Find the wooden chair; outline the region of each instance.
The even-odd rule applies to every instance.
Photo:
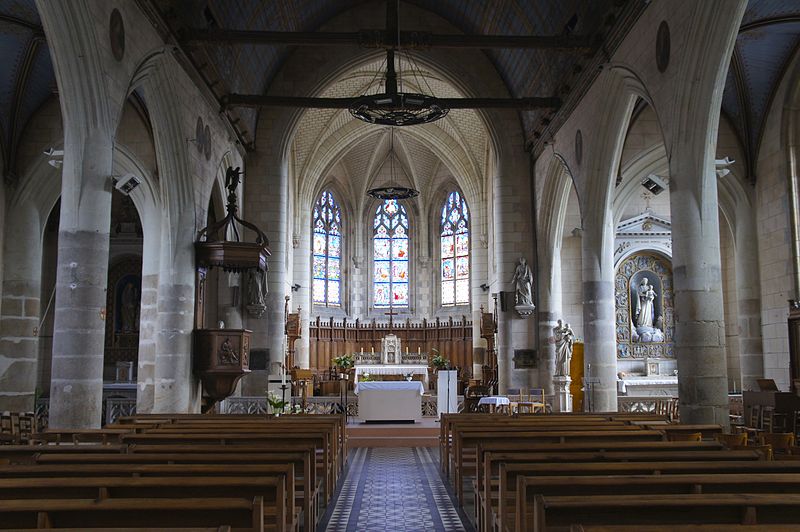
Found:
[[[677,433],[672,433],[667,435],[669,441],[681,441],[698,442],[702,441],[702,432],[686,433]]]
[[[532,388],[528,390],[527,397],[521,395],[518,404],[517,409],[519,413],[529,412],[534,413],[539,412],[544,413],[546,404],[544,394],[544,390],[540,388]]]
[[[761,433],[759,437],[759,441],[761,445],[770,445],[774,453],[790,454],[795,444],[795,435],[791,432],[786,433]]]
[[[715,439],[721,443],[726,447],[730,448],[737,447],[746,447],[748,438],[746,433],[740,433],[738,434],[719,434],[715,435]]]

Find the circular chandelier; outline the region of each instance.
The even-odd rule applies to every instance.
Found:
[[[387,186],[385,187],[380,187],[371,189],[367,191],[368,195],[377,199],[384,200],[389,200],[393,199],[395,200],[410,199],[419,195],[419,191],[413,188],[398,186]]]
[[[390,49],[387,52],[387,69],[385,77],[386,92],[358,97],[349,109],[352,116],[365,122],[372,124],[394,126],[408,126],[433,122],[442,118],[448,114],[449,110],[437,97],[416,93],[406,93],[398,91],[397,82],[397,75],[394,64],[394,50]]]

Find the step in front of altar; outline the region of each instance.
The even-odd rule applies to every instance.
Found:
[[[440,430],[438,426],[421,426],[424,424],[400,424],[372,425],[364,426],[357,424],[347,426],[348,448],[367,447],[437,447]]]

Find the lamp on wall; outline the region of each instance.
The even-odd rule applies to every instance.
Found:
[[[301,287],[301,285],[296,283],[291,286],[291,290],[295,292],[299,291],[299,290]]]

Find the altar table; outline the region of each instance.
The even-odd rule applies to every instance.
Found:
[[[394,365],[384,364],[366,364],[362,365],[358,364],[355,367],[355,383],[359,383],[359,375],[367,373],[371,375],[404,375],[409,373],[417,375],[418,374],[423,375],[423,381],[426,389],[429,389],[428,374],[428,365],[398,364]]]
[[[422,407],[421,400],[424,390],[422,383],[415,381],[389,381],[385,382],[357,382],[354,392],[358,397],[358,417],[363,421],[421,421],[422,415]]]

